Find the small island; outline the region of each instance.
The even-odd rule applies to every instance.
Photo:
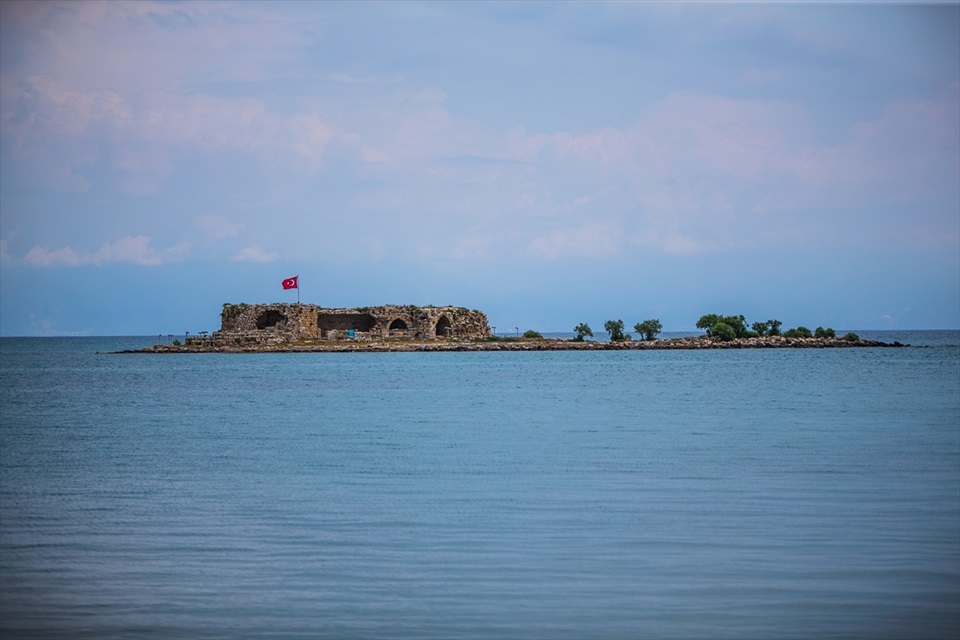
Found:
[[[855,333],[837,337],[833,330],[820,327],[814,332],[802,327],[781,332],[778,320],[754,323],[748,330],[744,316],[704,315],[696,325],[705,331],[703,336],[657,339],[662,327],[657,319],[646,320],[633,326],[640,338],[635,340],[625,331],[622,320],[611,320],[604,324],[610,340],[588,340],[594,333],[584,322],[574,327],[574,338],[545,338],[533,330],[512,338],[493,335],[484,312],[453,306],[390,305],[353,308],[326,308],[308,304],[236,304],[226,303],[221,311],[221,329],[209,335],[184,336],[184,342],[177,340],[123,353],[236,353],[269,352],[382,352],[618,350],[805,348],[896,347],[906,345],[861,339]]]

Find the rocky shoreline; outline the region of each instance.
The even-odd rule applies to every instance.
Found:
[[[620,342],[592,341],[579,342],[568,339],[539,338],[535,339],[499,338],[472,340],[443,339],[423,340],[309,340],[238,346],[223,340],[209,339],[195,339],[184,345],[160,344],[137,350],[126,350],[118,353],[300,353],[325,352],[333,353],[384,352],[489,352],[514,351],[597,351],[737,349],[905,347],[900,342],[888,343],[863,339],[852,341],[839,338],[788,338],[781,336],[737,339],[728,341],[721,341],[703,336],[647,341],[624,341]]]

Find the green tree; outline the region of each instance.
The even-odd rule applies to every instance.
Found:
[[[721,317],[715,314],[702,315],[696,324],[696,327],[700,329],[705,330],[708,336],[711,335],[711,328],[721,321]]]
[[[736,338],[743,338],[748,337],[749,330],[748,329],[745,318],[742,314],[737,316],[727,316],[723,318],[723,322],[734,329]]]
[[[587,336],[592,337],[594,335],[589,325],[585,323],[581,323],[574,328],[576,335],[573,340],[579,342],[583,342]]]
[[[785,337],[792,338],[812,338],[813,336],[812,332],[807,328],[803,326],[798,326],[798,327],[787,330],[784,334]]]
[[[754,322],[751,327],[754,332],[760,337],[764,336],[768,328],[768,324],[764,322]]]
[[[710,333],[711,336],[723,342],[730,341],[737,337],[736,330],[725,322],[721,321],[712,326]]]
[[[622,320],[609,320],[605,323],[604,328],[608,333],[612,342],[625,341],[627,337],[624,332],[624,324]]]
[[[716,327],[720,324],[726,325],[729,329],[733,330],[735,338],[745,338],[751,335],[747,327],[744,315],[732,316],[721,316],[714,314],[709,314],[701,317],[696,326],[698,328],[706,330],[707,335],[711,337],[716,337]],[[725,336],[728,332],[726,330],[722,330]]]
[[[856,333],[850,332],[845,334],[842,339],[846,341],[853,342],[857,342],[861,339],[859,337]]]
[[[818,326],[814,333],[814,337],[819,338],[835,338],[836,336],[835,331],[831,328],[825,328]]]
[[[654,341],[662,329],[662,325],[658,319],[648,319],[641,323],[637,323],[634,327],[635,331],[643,336],[645,341]]]
[[[543,338],[542,334],[534,330],[528,330],[524,332],[522,337],[528,339],[541,339]]]
[[[782,322],[778,320],[773,319],[766,321],[767,329],[767,336],[777,336],[781,335],[780,327],[782,326]]]

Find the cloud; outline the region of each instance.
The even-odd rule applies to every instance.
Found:
[[[654,228],[650,228],[640,233],[631,235],[626,239],[629,244],[639,247],[651,247],[662,251],[668,254],[681,255],[694,255],[701,254],[707,251],[708,247],[693,237],[682,234],[676,231],[664,231]]]
[[[57,69],[60,78],[69,80],[75,86],[123,87],[136,92],[161,88],[167,89],[201,78],[225,81],[254,81],[272,77],[278,64],[290,63],[290,48],[312,44],[320,35],[296,14],[272,11],[254,3],[226,7],[220,3],[169,3],[144,0],[136,2],[3,2],[4,38],[23,53],[22,65],[28,69]]]
[[[327,75],[327,79],[331,81],[346,84],[374,85],[379,84],[398,84],[404,82],[404,77],[401,73],[392,76],[376,77],[378,76],[361,77],[353,76],[349,74],[341,73]]]
[[[529,255],[543,260],[555,260],[563,258],[609,258],[620,252],[623,239],[623,232],[618,226],[604,221],[591,221],[574,228],[559,230],[545,236],[535,237],[528,245],[526,250]]]
[[[83,192],[92,188],[90,173],[79,174],[78,167],[128,177],[122,181],[131,193],[154,192],[186,159],[193,157],[214,157],[222,153],[249,154],[249,160],[265,167],[281,166],[291,171],[319,171],[330,143],[339,138],[349,147],[357,137],[341,134],[314,111],[283,114],[255,98],[218,96],[207,93],[180,93],[154,90],[135,94],[93,89],[68,89],[50,76],[29,76],[20,83],[18,100],[5,103],[0,135],[11,142],[11,158],[36,164],[33,172],[49,187],[68,192]]]
[[[491,68],[485,54],[450,51],[450,60],[422,57],[437,41],[419,42],[413,53],[392,37],[402,27],[354,23],[350,13],[255,5],[139,3],[54,3],[28,11],[25,4],[3,10],[23,28],[17,58],[6,58],[2,75],[4,158],[34,163],[23,174],[43,186],[90,197],[118,184],[126,194],[161,194],[172,181],[202,197],[224,197],[259,214],[279,201],[305,230],[298,238],[271,238],[267,230],[251,240],[305,256],[309,235],[335,231],[331,244],[358,242],[335,218],[355,215],[376,224],[405,221],[373,241],[373,255],[394,255],[415,244],[444,248],[454,257],[499,260],[510,254],[549,260],[569,256],[596,258],[644,249],[683,254],[733,250],[757,243],[816,244],[841,220],[803,215],[828,209],[863,223],[865,214],[854,208],[944,201],[943,188],[958,173],[956,86],[939,99],[873,101],[844,136],[823,137],[812,114],[817,88],[796,91],[798,69],[788,57],[735,59],[725,76],[665,81],[649,65],[652,52],[637,47],[632,26],[651,19],[645,9],[618,7],[597,25],[617,29],[603,38],[619,56],[568,38],[549,13],[510,29],[524,35],[517,68],[528,72],[569,46],[560,63],[598,75],[588,85],[550,92],[545,80],[528,74],[516,85],[503,84],[513,68]],[[201,234],[216,240],[239,236],[249,229],[232,215],[181,213]],[[48,251],[39,236],[33,261],[66,264],[109,259],[67,247]],[[737,10],[734,34],[767,33],[766,23],[787,18]],[[646,81],[623,84],[621,75],[602,75],[613,60],[634,62]],[[615,88],[626,106],[608,118],[602,108],[604,84]],[[269,261],[278,257],[255,244],[235,254],[231,260]],[[373,64],[360,53],[374,40],[388,52]],[[902,230],[904,219],[870,220],[872,229]],[[348,43],[338,40],[331,25],[358,27]],[[591,117],[575,117],[582,96],[589,96]],[[447,24],[463,24],[463,14],[442,9]],[[683,9],[683,20],[713,21],[713,17]],[[233,193],[204,191],[198,176]],[[574,27],[582,16],[568,6],[561,11]],[[707,43],[714,47],[730,39],[723,28]],[[526,35],[553,35],[531,47]],[[927,236],[942,236],[942,219]],[[684,58],[693,72],[703,62]],[[247,225],[257,225],[256,216],[245,213]],[[141,264],[159,259],[144,252]],[[680,15],[667,21],[677,29]]]
[[[231,262],[271,262],[277,260],[279,256],[274,252],[266,252],[258,245],[253,245],[243,249],[231,258]]]
[[[90,187],[89,183],[83,175],[76,172],[73,167],[56,167],[51,169],[51,173],[46,182],[47,186],[55,191],[73,193],[84,193],[88,191]]]
[[[741,73],[740,78],[741,83],[748,86],[760,86],[773,84],[781,80],[783,75],[782,71],[778,69],[760,68],[751,68]]]
[[[812,150],[799,166],[799,176],[806,185],[820,188],[821,193],[838,193],[861,202],[875,200],[910,202],[927,201],[931,195],[942,193],[943,185],[952,183],[953,194],[960,193],[960,156],[957,152],[960,139],[960,85],[955,85],[936,98],[928,100],[903,100],[890,103],[876,120],[860,120],[850,128],[842,144]]]
[[[113,243],[105,243],[97,252],[83,252],[67,246],[53,250],[40,246],[36,246],[29,250],[23,259],[23,263],[37,267],[57,267],[100,266],[113,263],[128,263],[143,266],[158,266],[167,262],[181,260],[189,250],[189,243],[183,242],[162,250],[157,250],[150,246],[150,238],[143,235],[138,236],[126,236]]]
[[[194,221],[193,226],[209,237],[216,239],[221,239],[237,236],[245,226],[243,223],[231,223],[226,217],[217,215],[204,214],[197,217]]]
[[[0,239],[0,264],[5,265],[11,265],[15,263],[15,260],[9,252],[8,247],[8,243],[6,239]]]

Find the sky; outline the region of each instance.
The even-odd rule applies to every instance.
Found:
[[[305,302],[324,306],[451,305],[483,310],[498,331],[562,332],[586,321],[599,334],[608,319],[660,320],[665,331],[688,331],[707,313],[839,329],[960,329],[960,3],[927,4],[534,2],[28,2],[0,1],[0,335],[164,335],[217,329],[223,303]],[[300,290],[282,291],[282,279],[299,274]]]

